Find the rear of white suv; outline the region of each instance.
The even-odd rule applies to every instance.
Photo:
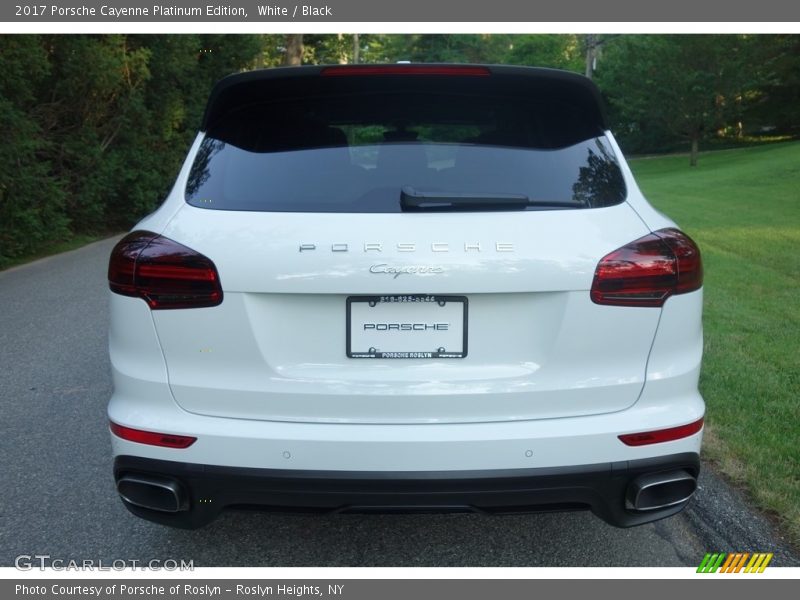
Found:
[[[583,76],[545,69],[462,65],[376,65],[273,69],[231,76],[216,84],[201,129],[168,199],[114,248],[109,267],[111,298],[110,350],[115,389],[109,407],[118,492],[133,514],[167,525],[197,528],[228,507],[328,511],[459,511],[497,512],[588,509],[615,526],[637,525],[674,514],[685,506],[696,487],[704,408],[697,386],[702,350],[702,266],[697,245],[645,201],[606,125],[597,89]]]

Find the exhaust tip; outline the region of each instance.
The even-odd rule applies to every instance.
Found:
[[[653,473],[640,476],[629,485],[626,496],[626,508],[630,510],[648,511],[671,507],[688,501],[697,488],[696,478],[683,469],[674,471]]]
[[[173,513],[188,509],[188,502],[181,489],[179,482],[173,479],[143,475],[124,475],[117,482],[117,490],[122,499],[128,503],[140,507],[161,512]]]

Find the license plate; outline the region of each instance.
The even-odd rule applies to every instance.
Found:
[[[347,298],[347,356],[351,358],[394,359],[423,359],[464,358],[467,354],[467,298],[462,296],[417,295],[398,295],[394,296],[355,296]]]

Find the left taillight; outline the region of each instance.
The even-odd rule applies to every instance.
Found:
[[[108,273],[109,287],[115,293],[144,299],[153,310],[166,309],[210,307],[219,305],[224,298],[217,270],[213,262],[203,255],[172,240],[148,231],[136,231],[127,235],[114,247],[110,259]]]

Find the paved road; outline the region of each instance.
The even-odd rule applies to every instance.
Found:
[[[0,491],[0,566],[11,566],[19,554],[50,554],[53,558],[111,560],[193,559],[196,566],[665,566],[697,565],[705,551],[776,551],[773,565],[800,565],[764,519],[749,512],[739,495],[706,470],[701,481],[701,489],[691,507],[679,516],[658,523],[627,530],[614,529],[587,513],[486,517],[471,515],[373,515],[306,516],[237,512],[227,514],[200,531],[171,530],[136,519],[125,510],[114,493],[105,406],[111,391],[106,344],[107,301],[105,276],[106,260],[115,240],[107,240],[0,274]]]

